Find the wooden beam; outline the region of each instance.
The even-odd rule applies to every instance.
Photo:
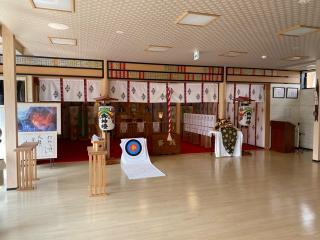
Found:
[[[260,76],[246,76],[228,75],[227,77],[227,81],[230,82],[235,82],[254,83],[277,83],[282,84],[280,83],[287,84],[299,84],[300,82],[300,75],[297,73],[296,75],[287,77],[287,76],[276,77]]]
[[[271,98],[270,94],[271,90],[271,85],[272,84],[268,83],[266,84],[265,85],[265,94],[264,109],[264,113],[265,131],[265,149],[270,149],[270,112],[270,108]]]
[[[15,51],[15,37],[11,32],[6,26],[2,25],[3,51],[3,66],[4,88],[4,98],[5,120],[5,159],[7,167],[7,189],[13,189],[17,188],[17,173],[16,154],[14,150],[17,146],[18,139],[17,138],[17,113],[16,90],[16,71],[15,66],[16,62]]]
[[[314,121],[313,138],[313,161],[320,162],[320,128],[319,115],[320,113],[318,113],[318,117],[317,121]],[[316,62],[316,74],[318,86],[320,86],[320,60],[319,58]],[[318,96],[318,104],[320,101],[320,93]],[[319,108],[319,105],[318,106]]]
[[[15,50],[17,50],[20,54],[24,54],[25,49],[24,47],[18,40],[14,39],[14,42]],[[2,38],[2,27],[0,24],[0,35]]]

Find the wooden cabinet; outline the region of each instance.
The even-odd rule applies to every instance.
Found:
[[[295,150],[295,127],[292,123],[279,121],[271,121],[271,150],[272,150],[285,153],[294,152]]]
[[[167,141],[168,134],[166,133],[160,133],[156,134],[153,134],[152,137],[152,154],[154,155],[173,154],[180,154],[181,143],[180,142],[180,135],[176,134],[171,134],[173,141]]]

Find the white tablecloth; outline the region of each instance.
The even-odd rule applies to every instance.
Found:
[[[242,149],[243,135],[241,131],[237,131],[237,140],[236,142],[234,151],[232,155],[229,154],[226,150],[223,144],[222,135],[220,131],[210,131],[209,134],[210,136],[214,135],[215,137],[215,156],[218,157],[222,157],[231,156],[238,157],[242,155]]]

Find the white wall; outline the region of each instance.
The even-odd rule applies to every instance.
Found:
[[[300,123],[300,132],[304,133],[301,136],[300,142],[302,147],[312,149],[313,133],[313,110],[314,106],[313,93],[314,89],[304,89],[300,90],[300,84],[271,84],[271,98],[270,119],[272,120],[285,121],[290,122],[297,126],[298,123]],[[272,97],[272,87],[282,87],[286,88],[290,87],[299,89],[298,99],[276,98]],[[296,132],[296,142],[298,137]],[[295,144],[298,146],[298,143]]]
[[[314,119],[313,115],[314,107],[314,89],[304,89],[302,90],[301,90],[299,95],[300,99],[300,115],[299,113],[300,119],[300,130],[303,135],[301,135],[301,140],[300,138],[301,146],[303,147],[311,149],[313,148],[313,131]]]

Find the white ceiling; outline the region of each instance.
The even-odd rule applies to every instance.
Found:
[[[279,37],[277,32],[297,24],[320,27],[320,0],[313,0],[309,3],[304,5],[298,4],[298,0],[76,0],[75,13],[71,13],[34,9],[29,0],[0,0],[0,22],[8,26],[15,34],[17,38],[26,48],[29,54],[50,56],[148,62],[184,64],[217,65],[255,67],[282,68],[296,63],[283,61],[283,58],[295,55],[310,56],[296,64],[309,63],[320,57],[320,32],[313,33],[302,37]],[[205,27],[184,26],[175,24],[176,20],[185,10],[217,14],[222,16],[217,20]],[[78,39],[78,46],[55,46],[50,43],[48,36],[55,37],[74,38]],[[154,53],[144,51],[149,44],[154,45],[163,45],[172,47],[168,52]],[[218,56],[228,50],[249,52],[248,54],[234,58]],[[63,31],[53,30],[47,26],[51,21],[68,25],[70,29]],[[199,49],[201,54],[200,60],[195,63],[192,59],[192,53],[195,48]],[[261,55],[268,55],[266,60],[261,59]],[[119,29],[124,34],[116,34]]]

